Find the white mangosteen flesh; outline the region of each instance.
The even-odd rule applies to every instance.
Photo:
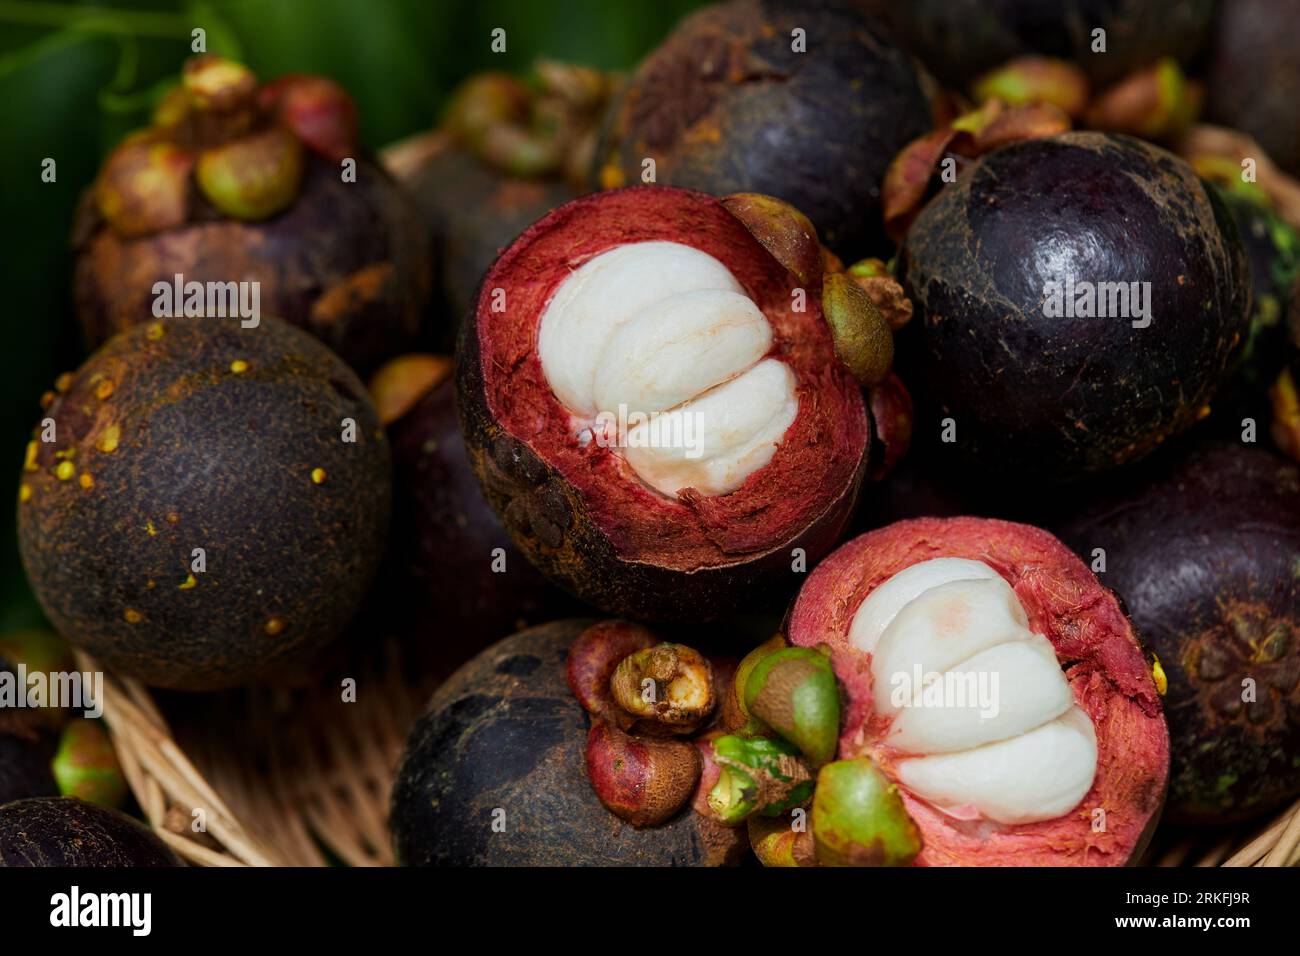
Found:
[[[1077,705],[1050,641],[1030,629],[1024,608],[1006,580],[981,561],[941,557],[910,566],[878,586],[858,607],[848,632],[851,646],[871,654],[874,712],[890,719],[881,741],[905,755],[894,764],[898,782],[920,798],[957,817],[979,816],[1008,826],[1053,819],[1075,808],[1092,786],[1097,766],[1096,732],[1088,715]]]
[[[670,497],[689,487],[710,496],[731,493],[771,460],[798,412],[795,376],[785,363],[770,357],[773,333],[765,316],[723,264],[710,255],[680,243],[657,241],[621,245],[589,259],[560,283],[540,318],[537,347],[544,375],[556,397],[574,418],[574,434],[600,436],[616,447],[642,482]]]

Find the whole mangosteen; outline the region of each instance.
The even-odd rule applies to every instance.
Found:
[[[1300,174],[1300,119],[1295,106],[1300,97],[1300,46],[1295,39],[1295,27],[1300,15],[1300,3],[1295,0],[1233,0],[1219,4],[1209,51],[1209,62],[1206,75],[1207,119],[1242,130],[1254,137],[1276,163],[1296,176]]]
[[[0,806],[0,867],[173,867],[182,864],[161,839],[140,823],[122,813],[73,798],[46,797],[20,800]]]
[[[607,188],[650,181],[723,195],[735,192],[759,192],[779,197],[806,213],[828,246],[844,256],[855,258],[890,248],[880,225],[880,189],[888,165],[898,151],[929,128],[930,109],[910,58],[887,39],[874,20],[836,4],[803,4],[784,0],[730,0],[693,13],[643,62],[612,109],[597,156],[596,186]],[[645,179],[648,159],[654,162],[654,180]]]
[[[905,520],[846,542],[812,572],[791,610],[787,638],[797,647],[827,651],[844,697],[836,757],[819,775],[811,816],[819,863],[852,861],[855,846],[872,862],[912,862],[916,865],[1122,865],[1137,860],[1157,822],[1167,782],[1170,742],[1152,670],[1117,600],[1066,546],[1039,528],[992,519],[961,517]],[[876,820],[873,807],[895,811]]]
[[[324,77],[289,75],[259,88],[253,74],[238,64],[205,54],[186,63],[180,86],[160,104],[152,126],[128,137],[111,154],[82,203],[73,238],[77,259],[74,291],[80,320],[91,345],[100,344],[116,331],[159,317],[157,283],[179,288],[163,315],[246,314],[254,308],[308,329],[364,374],[410,345],[417,332],[430,284],[427,237],[406,195],[381,168],[362,155],[356,141],[356,110],[348,93]]]
[[[571,690],[566,663],[575,640],[592,626],[592,621],[566,620],[527,630],[494,644],[460,669],[435,694],[426,713],[411,733],[394,785],[390,822],[399,861],[406,865],[718,865],[740,862],[746,855],[744,831],[723,827],[686,806],[657,827],[638,827],[611,813],[596,795],[586,773],[590,718]]]
[[[1105,566],[1100,578],[1123,598],[1135,625],[1158,659],[1168,684],[1165,707],[1173,743],[1168,812],[1173,821],[1221,825],[1261,814],[1300,795],[1300,556],[1300,467],[1267,451],[1230,443],[1211,443],[1153,464],[1140,479],[1065,525],[1063,535],[1086,559]]]
[[[1036,53],[1070,60],[1082,67],[1094,83],[1104,85],[1166,55],[1187,63],[1199,52],[1209,31],[1215,7],[1213,0],[964,0],[911,0],[902,4],[885,0],[865,0],[863,5],[878,12],[894,27],[902,42],[941,80],[962,87],[981,73],[1017,56]]]
[[[543,218],[507,249],[484,278],[475,313],[463,327],[457,361],[458,403],[468,454],[488,498],[518,546],[542,571],[588,602],[611,613],[658,620],[701,620],[781,596],[793,583],[792,569],[827,552],[845,527],[862,481],[872,431],[861,390],[846,366],[862,380],[886,385],[893,347],[889,326],[861,289],[842,273],[822,277],[822,252],[808,220],[769,197],[737,197],[730,206],[703,194],[664,187],[637,187],[581,197]]]
[[[21,477],[18,529],[22,556],[32,588],[60,633],[111,667],[152,685],[189,690],[215,689],[274,675],[284,676],[338,634],[359,605],[380,560],[390,512],[390,467],[387,441],[362,385],[347,365],[317,340],[287,324],[265,317],[256,329],[242,329],[238,321],[182,318],[133,327],[105,344],[74,374],[62,376],[29,445]]]
[[[982,157],[924,208],[907,233],[899,260],[900,277],[917,310],[915,360],[939,419],[920,426],[927,438],[949,429],[944,448],[1020,484],[1077,480],[1136,460],[1207,414],[1216,389],[1230,372],[1250,326],[1250,270],[1229,213],[1185,163],[1157,147],[1122,135],[1067,133],[1004,147]]]

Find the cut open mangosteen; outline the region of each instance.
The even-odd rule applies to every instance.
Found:
[[[1041,529],[997,520],[966,518],[906,520],[851,540],[822,562],[809,578],[791,611],[788,636],[797,647],[827,644],[846,699],[838,753],[840,760],[868,757],[892,781],[923,839],[917,865],[1121,865],[1135,860],[1147,843],[1164,799],[1170,758],[1169,736],[1150,666],[1117,600],[1065,546]]]
[[[484,279],[475,313],[462,331],[458,368],[459,407],[470,456],[488,497],[521,549],[545,572],[594,605],[617,613],[654,619],[715,617],[749,598],[778,591],[798,547],[813,561],[832,547],[854,505],[863,475],[871,432],[861,391],[837,356],[818,288],[806,289],[723,203],[702,194],[664,187],[635,187],[578,199],[541,219],[504,252]]]

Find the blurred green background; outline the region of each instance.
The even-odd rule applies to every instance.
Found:
[[[145,123],[154,104],[172,83],[190,49],[192,29],[205,29],[207,51],[243,59],[265,80],[290,70],[323,74],[346,85],[358,102],[363,139],[372,149],[431,127],[448,92],[467,74],[483,69],[526,70],[538,56],[570,59],[609,69],[631,68],[698,0],[257,0],[110,3],[0,2],[0,114],[5,146],[0,155],[4,200],[2,262],[8,296],[3,312],[4,372],[0,377],[0,472],[8,502],[15,502],[23,448],[39,415],[38,399],[59,372],[77,367],[83,354],[72,316],[68,235],[77,198],[92,179],[105,153],[127,132]],[[12,503],[0,520],[0,630],[36,624],[42,617],[28,590],[17,554]],[[491,33],[498,26],[506,31],[506,52],[492,53]],[[57,181],[41,182],[42,162],[49,157],[57,163]]]

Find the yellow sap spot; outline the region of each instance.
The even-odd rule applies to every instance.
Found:
[[[143,616],[139,611],[132,608],[127,608],[124,612],[124,618],[128,623],[135,624],[139,623],[143,620]]]
[[[230,366],[230,369],[233,373],[238,374],[245,372],[250,367],[247,361],[240,359],[232,362]]]
[[[55,471],[56,476],[59,480],[64,481],[71,479],[76,472],[76,466],[70,461],[65,460],[59,463]]]
[[[69,372],[64,372],[56,378],[55,385],[56,390],[61,393],[67,392],[71,386],[73,379],[73,373]]]
[[[145,528],[147,532],[150,536],[156,536],[157,534],[156,528],[154,524],[151,519],[147,520]]]
[[[146,582],[147,589],[151,590],[156,587],[156,582],[151,579]]]
[[[164,335],[165,328],[162,322],[156,322],[151,324],[147,327],[146,334],[147,339],[155,341],[158,340]]]
[[[120,438],[120,427],[114,424],[107,427],[101,435],[97,444],[98,449],[104,453],[112,453],[117,449]]]
[[[24,469],[27,471],[34,471],[38,470],[37,459],[38,449],[38,445],[37,441],[33,440],[27,443],[24,462]]]
[[[24,483],[20,485],[19,497],[21,502],[28,502],[32,496],[32,489],[28,484]]]
[[[266,634],[270,636],[275,636],[283,632],[285,625],[281,619],[273,617],[266,621],[264,628]]]
[[[180,522],[180,517],[178,513],[173,510],[166,515],[166,519],[169,524],[175,525]]]
[[[311,480],[316,484],[322,484],[325,482],[327,475],[324,469],[317,467],[312,470],[311,475]]]
[[[97,385],[95,393],[97,398],[101,400],[106,400],[113,394],[115,387],[115,383],[109,379],[105,379]]]
[[[88,473],[82,473],[79,477],[79,483],[82,488],[88,490],[94,487],[94,478]]]
[[[196,579],[192,573],[187,575],[186,579],[182,584],[177,587],[181,590],[186,590],[194,588],[197,583]]]
[[[1158,657],[1153,654],[1152,675],[1157,691],[1160,696],[1164,696],[1167,691],[1167,677],[1165,673]]]

